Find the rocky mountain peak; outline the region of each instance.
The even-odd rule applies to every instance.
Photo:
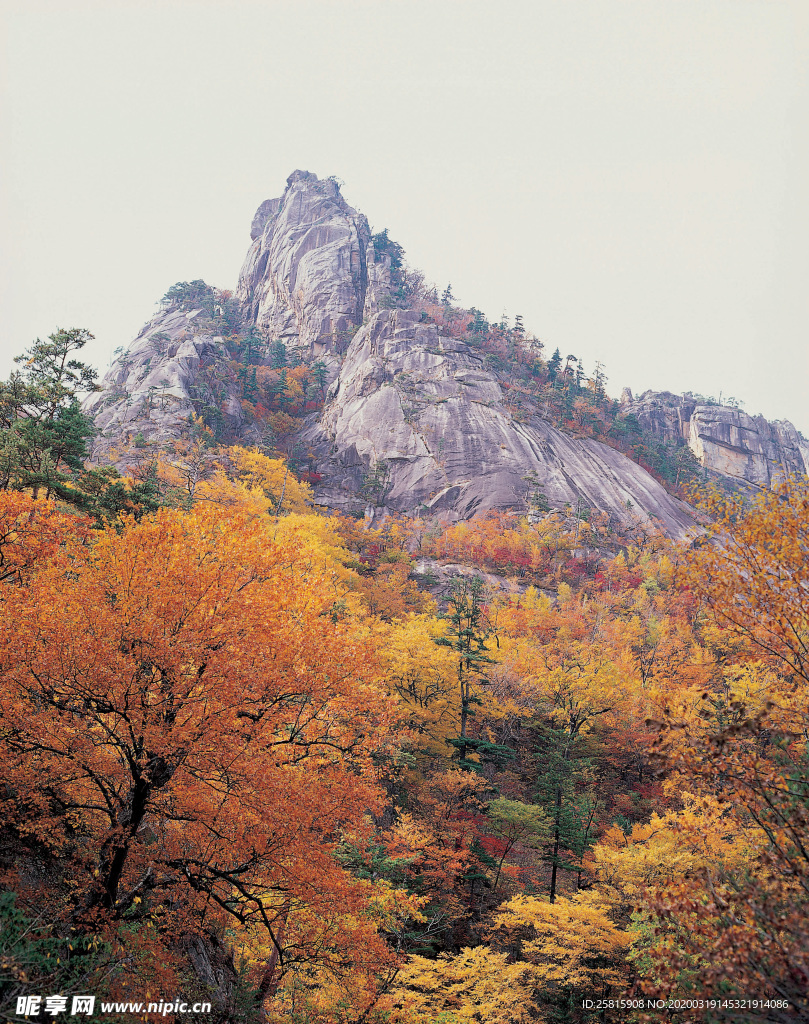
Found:
[[[367,219],[345,202],[336,179],[321,179],[311,172],[296,169],[289,177],[283,196],[261,203],[250,227],[252,242],[240,274],[236,295],[244,307],[247,319],[270,341],[281,341],[305,358],[318,357],[345,346],[352,331],[379,308],[379,299],[389,285],[389,261],[376,253]]]
[[[104,389],[86,403],[101,431],[95,454],[100,458],[133,443],[171,441],[186,432],[193,414],[227,442],[255,443],[274,415],[284,421],[286,450],[304,452],[318,503],[357,514],[382,512],[439,513],[445,518],[466,518],[491,510],[596,511],[619,521],[657,522],[672,536],[684,537],[695,524],[690,510],[643,467],[639,450],[630,458],[605,436],[612,421],[599,420],[599,433],[575,429],[574,393],[585,410],[612,405],[602,389],[582,387],[570,362],[542,362],[539,344],[526,337],[522,327],[493,326],[500,349],[487,348],[489,327],[480,311],[457,309],[425,287],[421,275],[402,264],[402,249],[383,232],[373,235],[366,217],[345,202],[337,180],[296,169],[281,196],[261,202],[251,223],[251,242],[234,297],[197,282],[177,284],[126,352],[119,355],[104,380]],[[742,486],[765,487],[809,465],[809,448],[790,424],[776,424],[690,396],[648,391],[636,398],[625,388],[617,422],[678,453]],[[294,410],[278,394],[288,388],[287,372],[306,376]],[[571,399],[571,409],[550,409],[563,392]]]

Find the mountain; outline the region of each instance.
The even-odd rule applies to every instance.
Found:
[[[99,392],[85,404],[100,430],[94,457],[124,459],[132,445],[169,442],[187,433],[191,416],[201,417],[224,438],[258,444],[267,435],[258,405],[245,401],[245,381],[263,367],[301,364],[319,367],[323,404],[292,424],[284,446],[293,457],[303,452],[319,504],[359,514],[387,510],[465,518],[493,509],[528,510],[531,499],[541,509],[590,508],[622,521],[657,522],[670,535],[683,538],[694,524],[691,510],[636,461],[597,437],[607,426],[595,416],[591,433],[561,429],[535,390],[524,386],[526,367],[545,367],[538,344],[519,329],[497,328],[501,354],[493,351],[480,314],[441,303],[420,274],[405,265],[401,248],[383,232],[373,234],[365,217],[344,202],[337,181],[295,170],[281,198],[263,201],[252,222],[250,246],[233,296],[196,282],[175,286],[135,340],[113,363]],[[646,393],[636,400],[626,395],[619,417],[667,445],[690,448],[703,467],[748,485],[763,487],[806,464],[807,447],[794,428],[667,394]],[[571,365],[558,368],[556,384],[573,381]],[[606,410],[610,401],[602,394],[595,405]]]

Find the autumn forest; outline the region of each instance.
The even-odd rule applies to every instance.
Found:
[[[86,462],[93,427],[76,400],[96,379],[79,357],[87,332],[61,331],[31,347],[0,392],[0,872],[0,1014],[9,1021],[26,994],[89,992],[108,1000],[209,999],[214,1010],[162,1019],[309,1024],[509,1024],[614,1021],[809,1021],[809,706],[809,482],[796,476],[753,498],[709,486],[690,462],[649,446],[606,396],[603,376],[576,380],[576,363],[531,355],[520,328],[486,324],[475,310],[456,315],[446,296],[424,306],[426,316],[476,343],[511,373],[510,402],[542,401],[561,424],[629,452],[696,506],[699,528],[689,543],[675,543],[639,520],[621,525],[591,509],[550,510],[534,480],[531,513],[494,512],[463,522],[389,514],[372,522],[316,507],[305,455],[283,445],[296,420],[322,405],[326,382],[322,363],[291,365],[283,348],[254,360],[254,338],[228,329],[228,304],[216,308],[246,412],[270,431],[266,445],[239,445],[217,427],[217,402],[203,403],[185,438],[159,448],[134,437],[128,472]]]

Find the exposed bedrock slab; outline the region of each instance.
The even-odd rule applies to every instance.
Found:
[[[250,246],[236,289],[243,313],[242,329],[257,328],[267,341],[281,340],[306,361],[323,357],[332,381],[323,415],[290,441],[308,453],[321,477],[317,500],[332,507],[361,510],[367,505],[402,510],[427,510],[464,518],[491,509],[525,509],[531,473],[554,509],[581,501],[620,520],[657,521],[667,533],[682,538],[694,524],[689,510],[630,459],[601,443],[564,434],[537,416],[523,422],[506,407],[498,378],[486,368],[478,350],[467,342],[442,335],[416,312],[384,308],[393,304],[390,255],[376,253],[367,219],[345,202],[336,181],[295,170],[282,196],[261,203],[252,221]],[[244,422],[235,376],[219,363],[229,355],[211,317],[200,310],[165,309],[156,315],[106,373],[102,390],[85,403],[100,430],[95,452],[98,458],[129,448],[140,433],[148,441],[168,442],[184,434],[193,410],[215,405],[227,419],[228,436],[250,444],[257,430]],[[770,423],[736,409],[698,403],[695,398],[648,391],[635,399],[626,388],[621,400],[622,412],[635,414],[642,426],[667,441],[689,445],[704,466],[749,489],[769,487],[789,473],[805,471],[809,465],[809,446],[789,422]]]
[[[303,438],[318,459],[318,470],[328,482],[320,490],[319,499],[330,505],[356,507],[377,466],[388,473],[381,499],[390,509],[448,511],[463,519],[490,509],[525,508],[531,486],[522,478],[534,472],[552,508],[582,501],[625,522],[639,516],[648,522],[657,521],[668,534],[681,537],[695,525],[687,506],[667,493],[651,476],[622,454],[597,441],[569,437],[537,417],[526,423],[516,422],[504,406],[500,385],[471,346],[439,334],[435,325],[420,322],[419,314],[408,311],[383,311],[373,316],[352,341],[340,373],[331,387],[321,422],[311,426]],[[386,475],[377,470],[377,481]]]

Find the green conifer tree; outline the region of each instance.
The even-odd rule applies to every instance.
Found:
[[[457,655],[457,675],[459,691],[460,714],[459,737],[447,741],[458,751],[459,767],[477,772],[483,767],[481,762],[469,760],[469,753],[476,753],[484,760],[509,760],[515,755],[510,748],[471,737],[469,733],[469,723],[480,700],[475,691],[478,687],[487,683],[485,675],[486,666],[494,662],[487,649],[487,642],[493,631],[486,621],[483,603],[483,580],[479,577],[472,578],[458,577],[450,581],[448,596],[448,610],[445,616],[450,626],[448,634],[435,640],[435,644],[450,648]]]
[[[594,797],[592,791],[593,761],[583,756],[581,737],[571,735],[567,730],[545,727],[540,731],[537,764],[541,767],[537,777],[536,802],[546,813],[550,822],[550,831],[543,858],[552,867],[549,893],[550,903],[554,902],[558,892],[560,870],[581,874],[581,857],[594,840]]]
[[[36,496],[43,489],[48,497],[55,492],[68,500],[71,496],[70,475],[80,471],[87,456],[87,442],[96,433],[93,421],[80,410],[79,394],[97,390],[97,372],[73,355],[94,337],[84,329],[59,329],[44,342],[39,339],[22,355],[14,359],[23,368],[13,372],[9,380],[0,383],[0,466],[0,485],[17,489],[31,488]]]

